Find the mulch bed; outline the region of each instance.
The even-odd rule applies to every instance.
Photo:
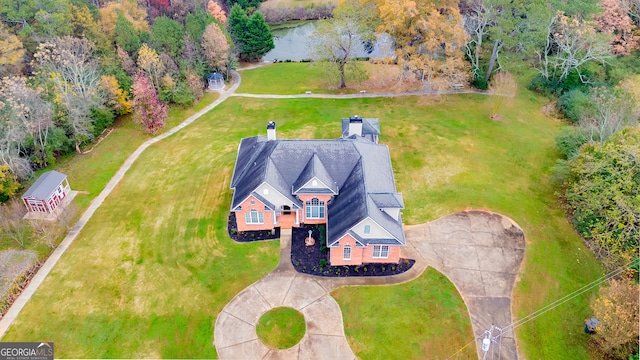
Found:
[[[248,231],[238,232],[237,227],[236,216],[234,212],[230,212],[228,220],[228,231],[229,235],[234,241],[243,243],[266,240],[279,239],[280,237],[280,228],[275,228],[275,231],[268,230],[256,231]]]
[[[414,264],[416,260],[410,259],[400,259],[400,263],[373,263],[360,265],[338,266],[333,266],[329,265],[329,250],[326,246],[325,238],[316,225],[308,225],[303,227],[293,229],[293,233],[291,253],[291,260],[294,267],[298,272],[312,275],[328,277],[369,276],[387,276],[399,274],[408,271]],[[308,236],[308,230],[312,230],[312,236],[316,241],[313,246],[305,246],[305,240]],[[324,226],[320,225],[322,232],[324,232]]]

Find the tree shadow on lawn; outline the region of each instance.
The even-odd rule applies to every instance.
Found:
[[[387,276],[400,274],[406,272],[415,264],[415,260],[411,259],[400,259],[400,263],[372,263],[360,265],[331,266],[329,263],[329,248],[326,247],[325,230],[325,225],[307,225],[305,226],[293,229],[291,251],[291,260],[294,267],[298,272],[317,276],[332,277],[375,276]],[[305,242],[310,230],[312,231],[312,237],[316,240],[314,245],[310,246],[306,246]]]

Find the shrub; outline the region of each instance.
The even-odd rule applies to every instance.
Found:
[[[94,136],[99,136],[103,130],[109,127],[113,124],[115,116],[113,112],[107,108],[101,107],[91,107],[91,117],[93,120],[93,132]]]
[[[588,130],[580,127],[568,126],[564,127],[556,137],[556,145],[558,149],[566,159],[571,159],[578,155],[581,146],[587,142],[589,138],[588,135]]]
[[[594,111],[593,102],[588,94],[578,89],[572,89],[558,98],[558,106],[562,112],[572,123],[576,123],[593,112]]]
[[[579,155],[569,161],[570,171],[566,187],[565,198],[573,214],[573,221],[578,231],[595,245],[597,255],[609,266],[616,266],[626,257],[634,255],[640,245],[640,168],[638,156],[640,152],[640,128],[629,128],[618,133],[602,144],[595,144],[583,147]]]
[[[321,268],[327,266],[327,260],[325,259],[321,259],[319,263],[319,264]]]

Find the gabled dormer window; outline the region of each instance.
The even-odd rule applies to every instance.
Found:
[[[320,201],[316,198],[311,199],[313,200],[305,202],[306,208],[306,218],[311,219],[323,219],[325,216],[325,203],[322,201]]]

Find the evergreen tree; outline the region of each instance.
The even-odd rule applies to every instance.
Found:
[[[273,37],[264,19],[263,15],[259,12],[254,12],[250,19],[238,4],[232,7],[229,16],[229,21],[228,26],[231,37],[235,44],[241,58],[248,60],[256,60],[260,58],[274,47]]]
[[[228,19],[228,30],[231,37],[239,52],[242,52],[243,37],[246,32],[247,24],[248,26],[249,19],[247,15],[240,5],[236,4],[231,8]]]
[[[115,29],[116,41],[119,46],[129,54],[134,54],[137,52],[141,45],[140,37],[135,30],[132,23],[128,20],[122,15],[119,13],[115,25]]]
[[[259,12],[254,12],[247,24],[246,31],[244,38],[242,52],[244,57],[250,60],[255,60],[259,59],[275,47],[272,34],[264,19],[263,15]]]
[[[195,13],[187,15],[185,22],[185,28],[186,32],[194,43],[200,44],[203,34],[208,25],[214,22],[214,17],[201,9],[197,9]]]
[[[151,41],[154,48],[158,53],[165,53],[176,59],[181,50],[184,33],[184,29],[182,25],[174,20],[170,19],[165,16],[163,16],[155,19],[155,20],[151,28]]]

